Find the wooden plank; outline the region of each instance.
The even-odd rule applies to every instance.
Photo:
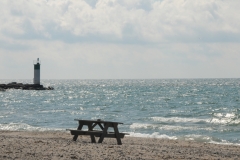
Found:
[[[81,124],[80,122],[79,125],[77,129],[77,130],[81,130],[83,126],[82,122]],[[78,135],[74,135],[73,140],[74,141],[76,141],[78,137]]]
[[[122,143],[120,137],[120,136],[117,125],[119,124],[113,124],[114,126],[114,130],[115,134],[118,144],[118,145],[122,145]]]
[[[73,119],[76,121],[82,122],[86,122],[99,123],[111,123],[124,124],[121,122],[114,122],[110,121],[96,120],[85,120],[77,119]]]
[[[98,123],[99,127],[103,130],[104,130],[104,128],[101,123]]]
[[[117,138],[115,134],[116,133],[107,133],[104,138]],[[119,133],[119,138],[124,138],[125,134],[123,133]],[[101,137],[99,135],[95,135],[97,137]]]
[[[92,124],[94,124],[92,122],[88,122],[88,130],[91,131],[93,130]],[[92,144],[93,143],[96,143],[95,136],[94,135],[90,135],[91,139]]]
[[[102,143],[103,140],[107,133],[108,127],[109,127],[109,123],[106,123],[104,127],[103,133],[101,135],[98,141],[98,143]]]
[[[74,135],[94,135],[101,136],[102,132],[103,131],[89,131],[75,130],[70,130],[71,134]]]
[[[95,131],[97,130],[93,131],[88,131],[76,130],[72,130],[68,129],[68,131],[70,131],[72,135],[95,135],[96,137],[100,137],[103,132],[101,131]],[[107,132],[105,136],[107,138],[116,138],[116,136],[114,132]],[[125,138],[123,137],[127,134],[125,133],[119,133],[119,137],[121,138]]]
[[[101,123],[98,122],[96,123],[91,127],[93,128],[98,125],[103,131],[104,128]]]

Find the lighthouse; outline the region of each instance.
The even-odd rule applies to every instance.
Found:
[[[35,59],[33,62],[34,66],[34,73],[33,84],[25,84],[14,82],[6,84],[0,84],[0,91],[5,91],[7,89],[15,89],[32,90],[54,90],[54,88],[49,86],[50,87],[45,87],[42,85],[40,85],[40,62],[38,57],[36,62]]]
[[[33,83],[35,84],[39,84],[40,86],[40,62],[38,57],[36,62],[35,60],[34,63],[34,76]]]

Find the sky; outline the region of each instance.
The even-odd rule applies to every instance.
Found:
[[[0,0],[0,79],[32,79],[34,74],[33,67],[33,61],[39,58],[41,62],[41,79],[150,79],[195,78],[240,78],[240,1],[236,0],[16,0]]]

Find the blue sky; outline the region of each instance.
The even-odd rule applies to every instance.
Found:
[[[240,1],[232,0],[110,0],[0,0],[0,7],[0,79],[33,79],[33,61],[40,57],[41,63],[41,78],[46,79],[121,79],[184,78],[240,78],[240,16],[239,11]]]

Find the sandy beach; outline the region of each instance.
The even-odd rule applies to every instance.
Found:
[[[190,141],[170,140],[166,139],[144,138],[126,137],[122,139],[123,145],[117,145],[116,140],[107,138],[103,142],[102,144],[95,143],[90,143],[90,136],[80,136],[76,142],[72,142],[72,135],[68,132],[55,131],[53,132],[38,132],[6,131],[0,131],[0,159],[26,159],[24,160],[43,159],[45,160],[50,159],[101,159],[109,160],[107,159],[240,159],[240,146],[232,145],[224,145],[204,143],[199,143]]]

